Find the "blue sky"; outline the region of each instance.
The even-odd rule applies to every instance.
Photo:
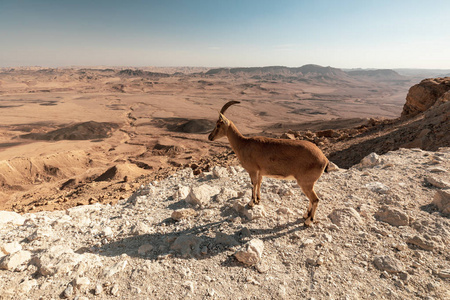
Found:
[[[27,66],[57,67],[62,66],[203,66],[207,67],[266,66],[270,65],[299,66],[310,63],[343,68],[431,68],[450,69],[450,1],[444,0],[427,1],[379,0],[342,1],[336,0],[279,0],[275,1],[255,0],[203,0],[182,1],[178,0],[143,1],[87,0],[68,1],[64,0],[0,0],[0,67]]]

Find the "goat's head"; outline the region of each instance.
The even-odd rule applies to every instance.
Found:
[[[230,121],[223,115],[224,113],[231,105],[241,103],[238,101],[232,101],[228,102],[224,105],[219,113],[219,118],[214,129],[213,129],[208,138],[211,142],[217,139],[227,135],[227,132],[230,125]]]

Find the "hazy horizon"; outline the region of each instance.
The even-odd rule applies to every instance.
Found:
[[[0,1],[0,67],[77,67],[81,66],[180,67],[249,67],[278,66],[297,67],[307,64],[314,64],[344,69],[358,68],[367,69],[450,69],[450,27],[447,14],[450,9],[450,1],[434,1],[433,5],[420,1],[303,1],[285,0],[274,3],[270,1],[131,1],[126,3],[121,1],[56,1],[52,0],[34,1],[29,0],[17,1]]]
[[[181,69],[185,68],[200,69],[217,69],[224,68],[222,69],[245,68],[261,68],[276,67],[299,68],[306,65],[316,65],[317,64],[305,64],[305,65],[297,66],[268,65],[254,66],[250,67],[242,66],[191,66],[187,65],[183,66],[160,66],[144,65],[140,66],[132,65],[77,65],[55,66],[26,65],[16,66],[8,66],[4,67],[0,66],[0,68],[5,69],[31,69],[35,68],[50,69],[109,69],[107,68],[116,69],[125,69],[129,68],[134,69],[146,69],[150,68],[159,69]],[[450,69],[426,68],[363,68],[359,67],[351,68],[347,68],[345,67],[339,68],[332,66],[324,66],[318,65],[316,66],[323,67],[329,67],[339,69],[344,71],[361,70],[393,70],[398,72],[401,71],[433,71],[440,72],[438,71],[450,72]]]

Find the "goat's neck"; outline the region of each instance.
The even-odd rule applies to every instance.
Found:
[[[230,121],[230,125],[227,132],[227,137],[233,150],[235,151],[235,153],[239,152],[240,148],[242,148],[243,144],[243,143],[246,139],[239,131],[235,125]]]

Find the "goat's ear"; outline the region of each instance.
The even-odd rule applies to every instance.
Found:
[[[219,113],[219,120],[226,124],[228,126],[230,123],[230,121],[221,113]]]

